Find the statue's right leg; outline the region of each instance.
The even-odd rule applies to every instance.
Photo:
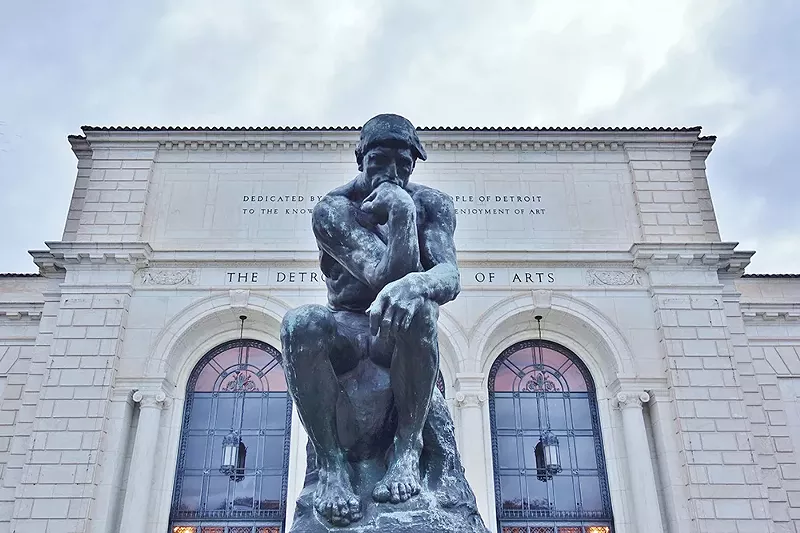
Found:
[[[341,388],[332,364],[332,358],[337,357],[337,369],[342,370],[341,349],[343,341],[337,332],[337,324],[331,311],[325,307],[317,305],[306,305],[288,312],[283,319],[281,337],[283,352],[283,364],[289,389],[300,417],[316,452],[319,469],[319,480],[316,491],[314,505],[318,512],[334,525],[346,525],[362,517],[360,500],[354,492],[349,478],[345,453],[338,441],[335,408]]]

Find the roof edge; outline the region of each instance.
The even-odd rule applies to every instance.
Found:
[[[745,278],[760,278],[764,279],[768,278],[777,279],[800,279],[800,274],[796,273],[754,273],[752,274],[744,274],[740,277]]]
[[[623,133],[641,132],[654,133],[700,133],[702,128],[698,126],[684,127],[627,127],[619,126],[597,127],[573,127],[539,126],[518,127],[470,126],[422,126],[415,129],[420,132],[505,132],[509,133],[540,132],[560,132],[595,133],[600,132]],[[250,126],[244,127],[218,126],[97,126],[85,125],[81,128],[84,133],[95,132],[190,132],[195,131],[246,132],[266,131],[271,132],[360,132],[361,126]]]

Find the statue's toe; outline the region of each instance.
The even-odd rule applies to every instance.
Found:
[[[332,507],[331,521],[334,525],[343,526],[349,525],[350,521],[349,511],[349,507],[345,501],[341,498],[338,498]]]
[[[357,521],[362,518],[361,507],[360,501],[356,498],[351,498],[348,503],[349,514],[351,521]]]
[[[390,501],[391,497],[391,492],[389,488],[386,484],[380,483],[376,485],[376,486],[373,492],[373,498],[376,502],[381,503],[385,503]]]

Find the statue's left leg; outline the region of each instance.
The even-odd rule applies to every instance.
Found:
[[[420,492],[420,456],[423,444],[422,433],[436,380],[439,362],[437,333],[438,305],[428,301],[415,315],[408,330],[397,334],[390,370],[391,384],[398,416],[398,426],[395,437],[393,458],[384,477],[375,487],[372,495],[376,501],[398,503],[407,500]]]

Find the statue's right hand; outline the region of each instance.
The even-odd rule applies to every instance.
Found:
[[[375,189],[361,204],[361,210],[367,213],[374,215],[381,223],[385,223],[388,219],[391,212],[393,214],[400,210],[404,212],[413,212],[416,208],[412,198],[405,189],[391,182],[384,182]]]
[[[367,311],[370,323],[370,333],[374,336],[379,336],[387,337],[408,331],[417,312],[425,303],[425,299],[421,293],[421,286],[416,275],[412,273],[401,279],[388,284],[381,290]]]

